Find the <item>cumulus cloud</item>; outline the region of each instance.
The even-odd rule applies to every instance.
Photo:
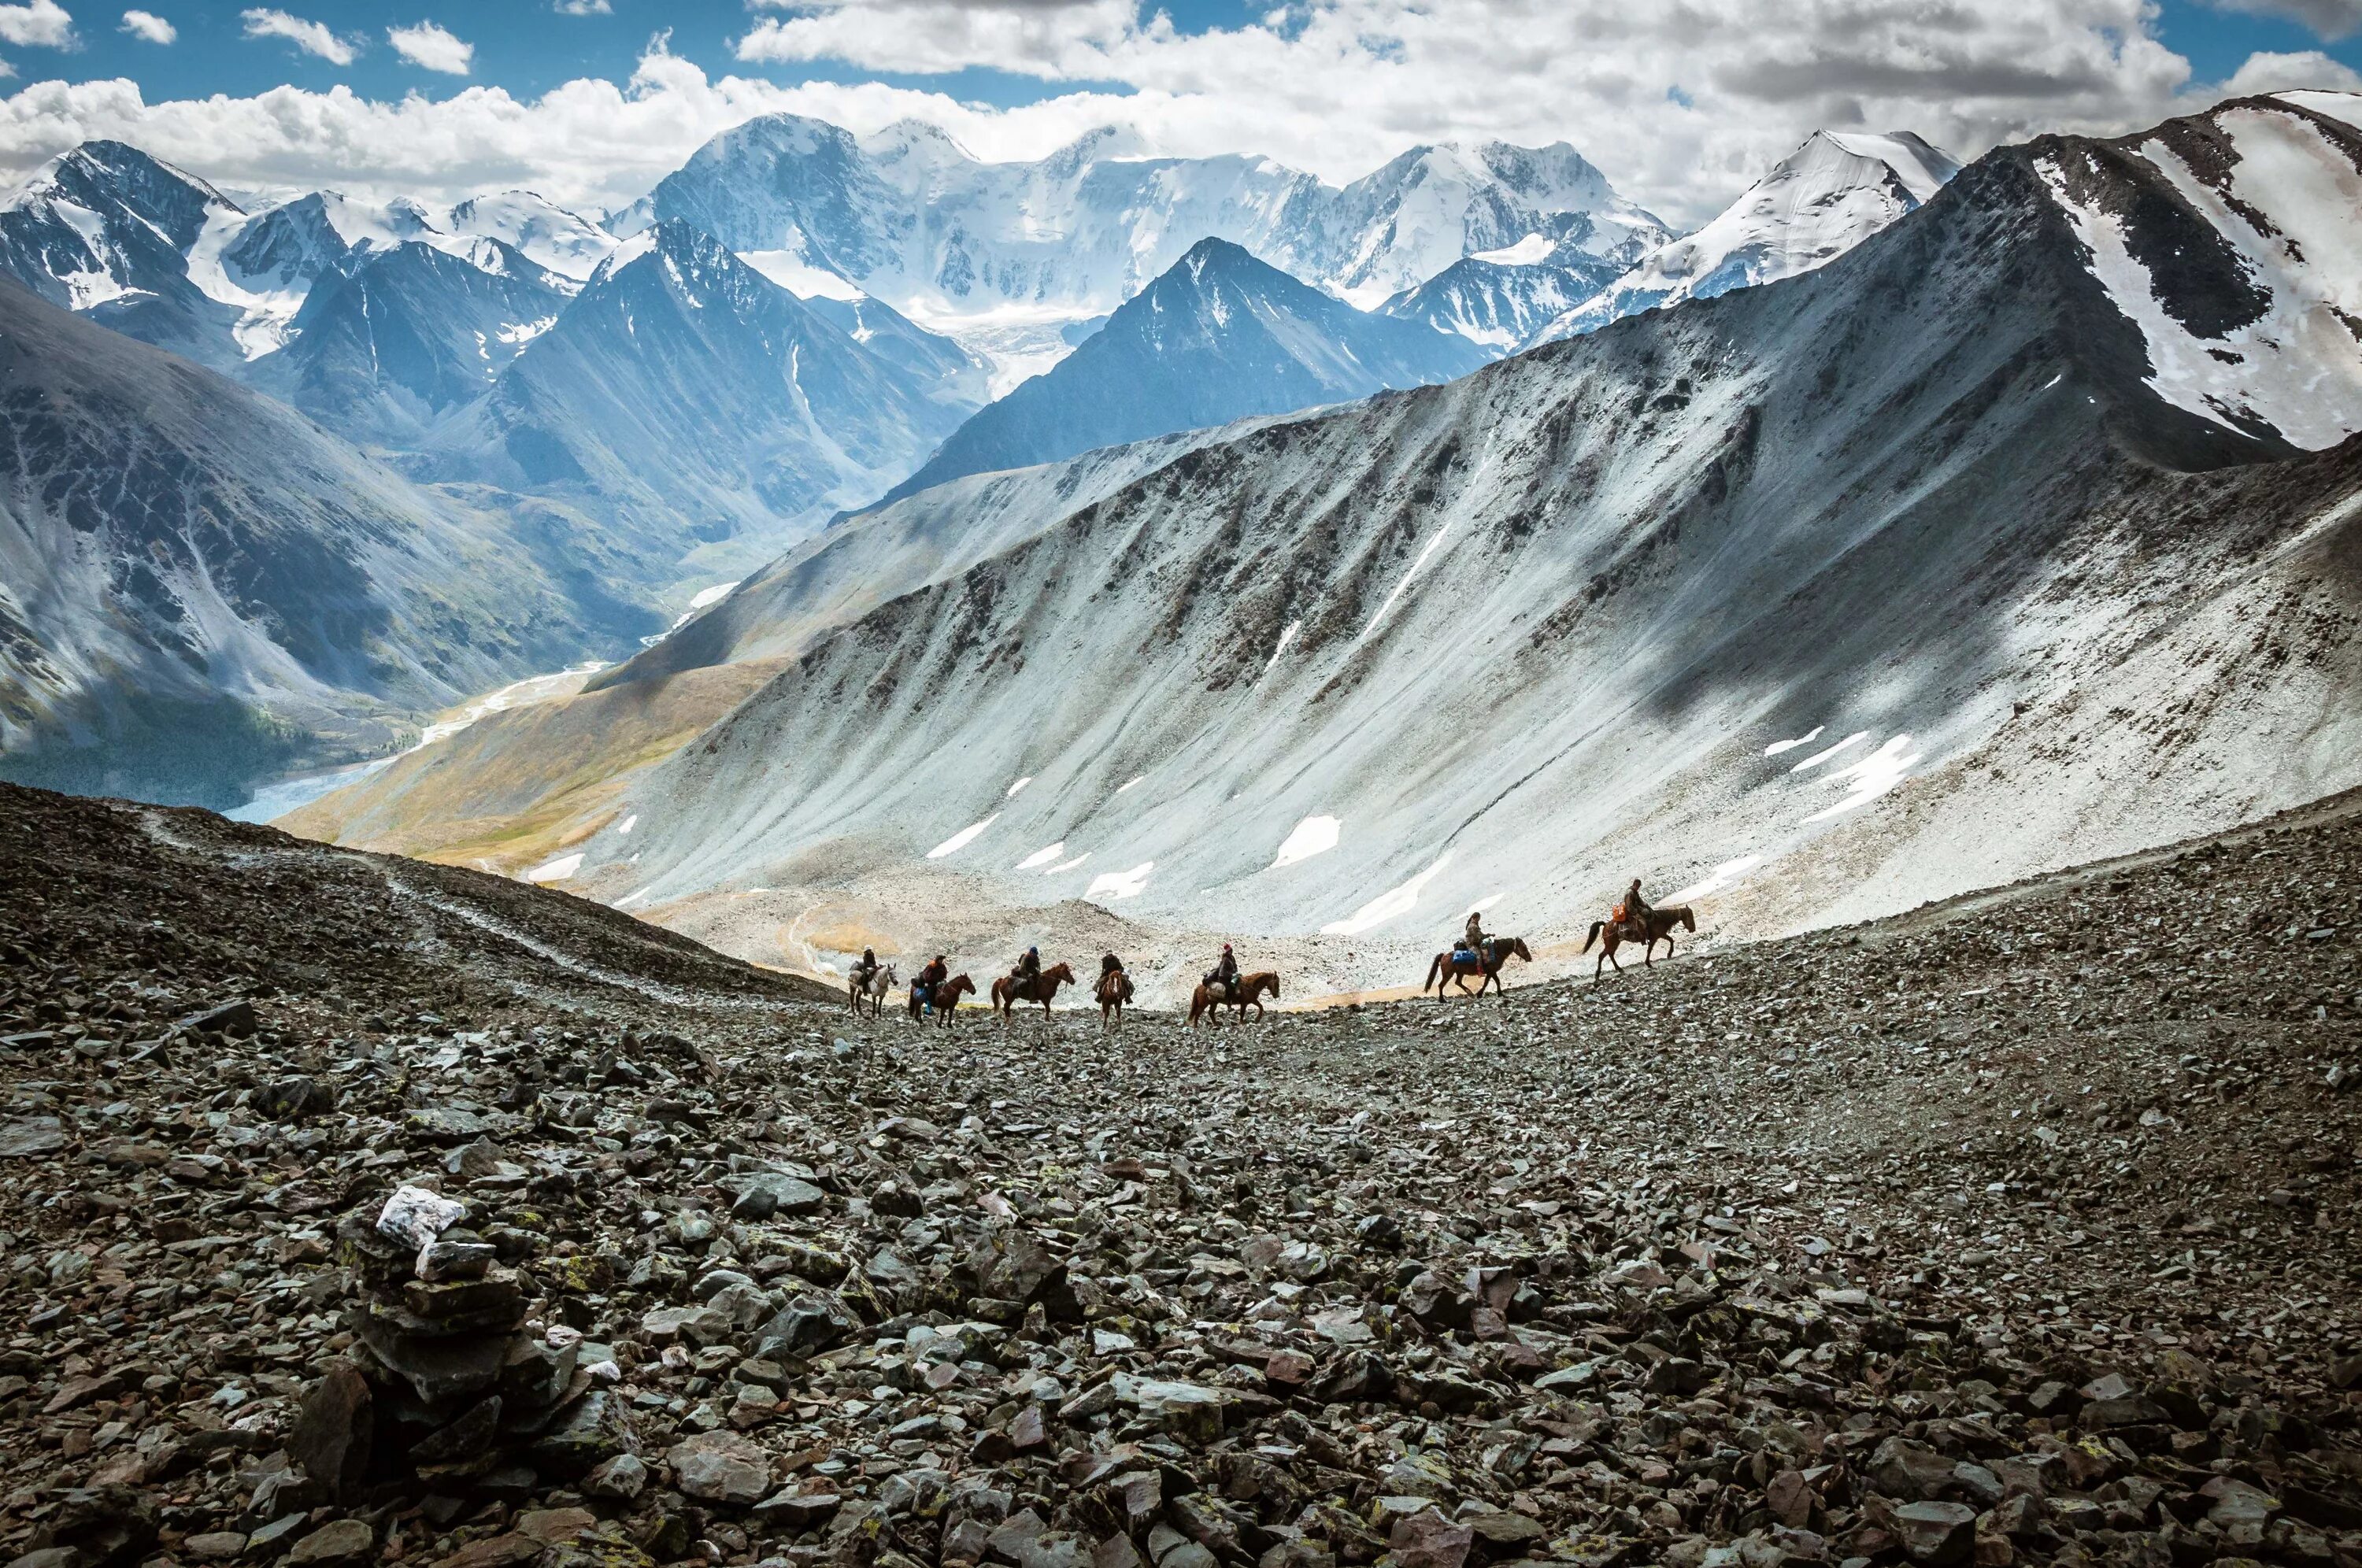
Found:
[[[611,15],[613,10],[611,0],[553,0],[552,9],[561,15],[578,17]]]
[[[870,0],[860,6],[801,0],[770,6],[748,24],[740,47],[750,59],[830,61],[916,74],[991,63],[1054,83],[1043,101],[1002,109],[881,81],[768,82],[756,73],[712,75],[655,43],[627,81],[574,80],[531,99],[473,84],[440,101],[373,102],[342,87],[148,104],[132,82],[37,83],[0,99],[0,173],[23,171],[89,137],[120,137],[226,185],[290,193],[320,187],[443,202],[521,186],[587,210],[625,206],[715,133],[759,114],[793,111],[867,134],[904,117],[933,123],[984,159],[1035,159],[1110,124],[1142,151],[1180,156],[1259,152],[1341,182],[1422,141],[1572,142],[1628,194],[1677,225],[1702,222],[1817,127],[1915,129],[1963,158],[2045,129],[2119,135],[2257,83],[2345,86],[2353,74],[2320,55],[2260,56],[2225,84],[2192,85],[2187,62],[2151,38],[2147,0],[1990,0],[1932,13],[1929,0],[1849,0],[1842,21],[1825,0],[1684,0],[1682,21],[1617,0],[1296,0],[1253,23],[1188,37],[1127,0]]]
[[[351,65],[359,54],[357,49],[323,24],[298,17],[283,11],[265,8],[248,8],[240,13],[246,38],[280,38],[293,43],[300,50],[340,66]]]
[[[29,4],[0,5],[0,41],[23,46],[69,48],[76,42],[70,14],[53,0],[30,0]]]
[[[155,44],[171,45],[177,39],[177,30],[170,21],[150,12],[139,9],[124,11],[119,30]]]
[[[474,47],[436,23],[427,20],[412,26],[388,28],[388,39],[398,55],[420,68],[443,73],[463,75],[469,73]]]
[[[2305,27],[2325,39],[2342,39],[2362,28],[2362,0],[2208,0],[2217,9],[2279,17]]]
[[[2362,73],[2318,51],[2309,50],[2290,53],[2258,52],[2252,54],[2231,77],[2220,85],[2213,95],[2222,98],[2258,95],[2291,89],[2323,89],[2362,93]]]

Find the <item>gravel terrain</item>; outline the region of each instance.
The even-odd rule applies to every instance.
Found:
[[[2362,817],[2350,799],[2220,840],[1863,925],[1474,1002],[1388,1004],[1284,1015],[1193,1037],[1170,1014],[1139,1014],[1112,1036],[1080,1005],[1003,1028],[977,1008],[943,1030],[877,1021],[585,901],[480,875],[332,849],[207,816],[0,790],[0,1560],[25,1568],[177,1563],[610,1568],[675,1562],[1037,1568],[1462,1568],[1490,1563],[2362,1563],[2362,1266],[2355,1220],[2362,1070]]]

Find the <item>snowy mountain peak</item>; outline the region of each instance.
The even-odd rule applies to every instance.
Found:
[[[970,340],[1005,367],[1036,373],[1064,353],[1063,325],[1111,312],[1209,235],[1234,242],[1297,278],[1367,304],[1430,277],[1471,252],[1499,249],[1539,233],[1625,264],[1668,236],[1661,223],[1616,195],[1597,170],[1564,144],[1525,149],[1496,143],[1413,149],[1342,189],[1264,157],[1150,157],[1132,132],[1102,127],[1034,162],[982,162],[933,127],[906,123],[858,140],[832,126],[795,116],[749,121],[713,138],[614,226],[620,232],[669,217],[696,223],[774,278],[839,277],[922,322],[977,323]],[[1020,316],[1041,328],[1030,335],[1010,324]]]
[[[539,265],[577,282],[586,281],[616,245],[616,237],[596,224],[532,192],[519,190],[471,198],[452,208],[447,224],[454,234],[498,240],[512,247]]]
[[[1590,331],[1625,315],[1795,275],[1826,264],[1927,200],[1959,169],[1957,161],[1912,133],[1872,134],[1823,130],[1772,167],[1726,210],[1694,233],[1655,248],[1601,293],[1543,326],[1530,341],[1539,342]]]

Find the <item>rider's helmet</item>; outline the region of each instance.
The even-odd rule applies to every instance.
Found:
[[[1027,952],[1029,956],[1033,956],[1038,957],[1038,946],[1029,945]]]

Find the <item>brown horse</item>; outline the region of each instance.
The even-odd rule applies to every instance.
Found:
[[[928,1001],[940,1022],[946,1027],[950,1026],[960,995],[974,995],[977,988],[968,975],[964,973],[951,977],[934,988]],[[913,986],[909,1003],[909,1014],[913,1021],[923,1022],[924,1019],[922,1010],[917,988]]]
[[[1242,1024],[1245,1008],[1253,1004],[1260,1021],[1264,1011],[1260,998],[1266,993],[1275,1001],[1280,996],[1279,978],[1275,972],[1264,971],[1241,976],[1225,997],[1216,998],[1208,986],[1201,982],[1194,990],[1188,1025],[1195,1029],[1202,1014],[1219,1023],[1219,1008],[1226,1004],[1233,1009],[1235,1022]]]
[[[1003,976],[993,982],[989,996],[995,1011],[1000,1014],[1005,1027],[1017,1004],[1021,1001],[1036,1001],[1042,1005],[1046,1019],[1051,1011],[1051,1002],[1061,985],[1075,983],[1076,977],[1070,966],[1063,962],[1043,970],[1032,980],[1021,982]]]
[[[1521,937],[1488,937],[1479,956],[1482,977],[1474,993],[1470,993],[1464,983],[1464,972],[1453,966],[1451,953],[1436,954],[1421,988],[1422,994],[1432,986],[1440,1001],[1444,996],[1443,986],[1447,979],[1465,995],[1482,996],[1489,984],[1496,992],[1502,989],[1499,976],[1510,956],[1531,963],[1533,955]]]
[[[1120,1023],[1123,1007],[1131,1001],[1134,992],[1133,983],[1123,970],[1117,968],[1102,971],[1094,993],[1102,1009],[1103,1030],[1111,1031]]]
[[[1670,958],[1673,951],[1672,931],[1678,926],[1693,933],[1696,930],[1693,910],[1688,906],[1670,906],[1650,910],[1642,921],[1605,921],[1592,922],[1583,951],[1588,952],[1595,939],[1602,943],[1601,957],[1595,963],[1595,984],[1599,980],[1602,964],[1614,964],[1620,973],[1620,963],[1614,959],[1615,951],[1621,942],[1644,939],[1644,966],[1652,966],[1651,955],[1655,941],[1661,940],[1667,943]]]

